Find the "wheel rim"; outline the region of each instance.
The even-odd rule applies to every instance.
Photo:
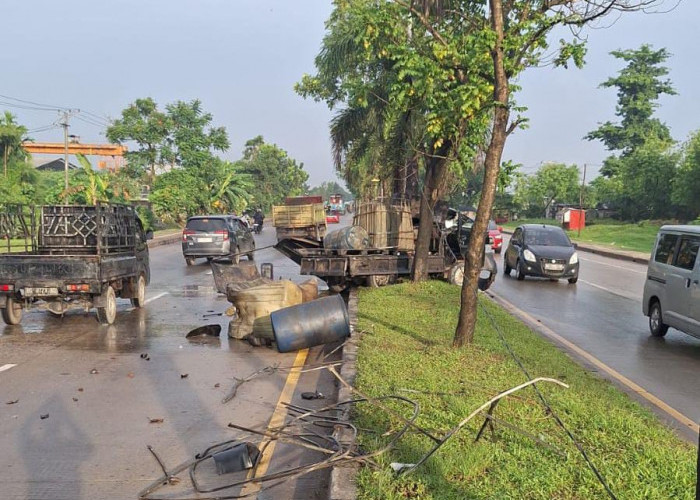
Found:
[[[143,276],[140,276],[138,282],[138,297],[139,305],[143,305],[145,300],[145,292],[146,294],[145,285],[145,280]]]
[[[455,271],[454,279],[455,285],[460,286],[462,286],[464,281],[464,272],[463,267],[462,269],[461,266]]]
[[[650,321],[651,327],[653,331],[658,331],[660,326],[661,321],[660,316],[660,311],[658,307],[659,306],[654,306],[652,309],[650,317]]]
[[[107,321],[111,324],[113,322],[116,316],[116,299],[113,288],[109,287],[107,294],[107,303],[105,309]]]
[[[375,275],[373,278],[374,282],[377,287],[380,287],[388,285],[390,281],[390,277],[387,275]]]

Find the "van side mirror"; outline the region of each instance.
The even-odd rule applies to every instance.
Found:
[[[146,240],[151,240],[154,238],[154,234],[153,230],[149,229],[145,234]]]

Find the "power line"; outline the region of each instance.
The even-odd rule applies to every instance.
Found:
[[[44,104],[32,101],[26,100],[21,99],[5,95],[0,94],[1,98],[7,99],[18,102],[38,106],[45,108],[50,108],[54,110],[67,110],[68,108],[61,106],[52,105],[48,104]]]

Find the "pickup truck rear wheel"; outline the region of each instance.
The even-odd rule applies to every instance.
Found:
[[[187,257],[185,258],[186,264],[187,266],[191,266],[194,265],[196,259],[192,257]]]
[[[112,287],[108,286],[106,290],[103,294],[103,298],[105,306],[96,308],[98,321],[103,324],[112,325],[116,317],[116,311],[117,307],[116,302],[116,295]]]
[[[136,288],[136,297],[133,297],[130,299],[132,306],[139,308],[145,306],[146,284],[145,279],[143,275],[140,275],[137,281]]]
[[[2,309],[2,317],[4,321],[7,325],[17,325],[21,322],[23,311],[21,304],[17,303],[12,297],[7,297],[6,307]]]

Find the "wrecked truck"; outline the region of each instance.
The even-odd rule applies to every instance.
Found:
[[[305,238],[287,238],[278,242],[275,248],[300,266],[300,274],[317,276],[326,282],[330,290],[339,293],[352,285],[383,286],[394,282],[397,278],[410,276],[415,252],[390,247],[380,248],[340,248],[335,245],[331,248],[318,241]],[[448,279],[453,284],[461,286],[464,278],[464,262],[473,220],[460,215],[454,225],[447,227],[443,224],[436,224],[428,262],[428,272],[432,277]],[[487,246],[479,279],[479,288],[486,291],[493,282],[497,274],[497,266],[486,237]],[[345,237],[341,232],[348,232],[348,227],[326,235],[324,241],[334,241]],[[353,227],[363,229],[358,225]]]
[[[128,298],[136,308],[145,304],[145,290],[150,280],[149,255],[147,241],[153,237],[153,231],[146,231],[132,206],[99,202],[96,206],[75,205],[30,207],[20,206],[4,206],[0,211],[0,308],[4,322],[14,326],[21,322],[23,310],[35,307],[60,315],[70,309],[79,308],[86,310],[96,308],[98,320],[104,324],[112,324],[116,317],[116,298]]]

